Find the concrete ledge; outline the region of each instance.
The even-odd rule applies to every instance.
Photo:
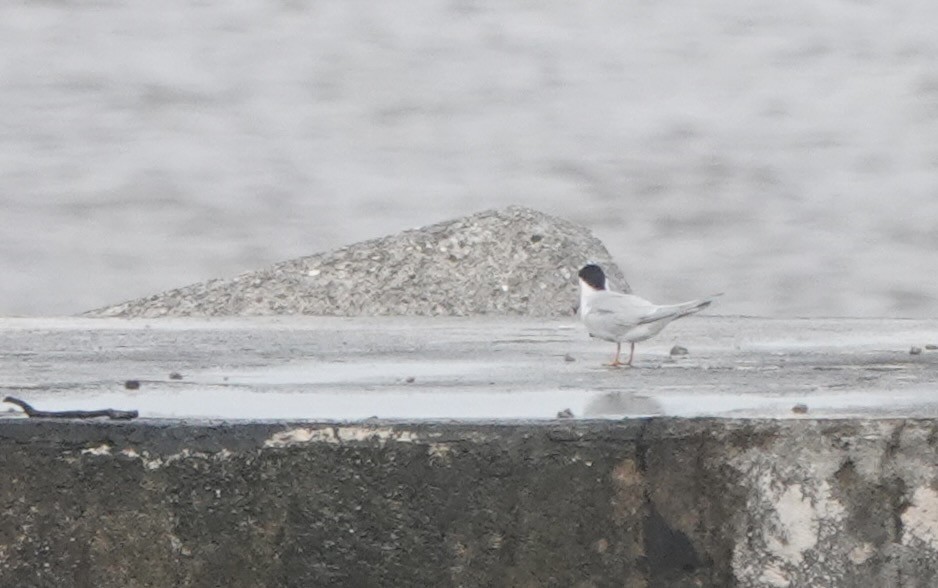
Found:
[[[909,354],[910,347],[934,343],[938,320],[826,319],[778,320],[697,315],[674,323],[660,336],[638,346],[634,369],[608,369],[614,345],[589,338],[574,316],[568,319],[380,317],[350,318],[289,317],[212,320],[180,319],[0,319],[0,387],[45,410],[119,409],[138,410],[143,417],[184,418],[344,420],[383,419],[551,419],[568,408],[576,418],[614,418],[648,416],[811,417],[938,417],[938,351]],[[669,351],[676,343],[690,350],[688,355],[670,356]],[[125,380],[139,380],[140,390],[125,390]],[[807,415],[791,411],[798,404],[808,409]]]
[[[938,579],[938,428],[933,421],[697,420],[658,418],[618,422],[600,421],[542,424],[332,424],[300,423],[190,424],[173,422],[73,423],[9,420],[0,424],[1,503],[5,512],[0,538],[0,584],[7,586],[612,586],[933,586]]]

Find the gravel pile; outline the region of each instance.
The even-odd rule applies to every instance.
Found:
[[[278,263],[273,266],[226,279],[215,279],[89,312],[84,316],[105,317],[288,315],[295,314],[345,316],[378,315],[467,315],[490,314],[545,316],[571,315],[578,299],[576,270],[588,261],[602,264],[616,290],[628,291],[627,283],[602,243],[585,228],[531,209],[511,206],[505,209],[486,211],[458,219],[355,244],[332,251]]]

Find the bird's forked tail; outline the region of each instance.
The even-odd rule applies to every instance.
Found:
[[[687,302],[676,305],[679,310],[679,315],[684,316],[698,312],[710,306],[715,299],[723,295],[723,293],[716,293],[703,298]]]

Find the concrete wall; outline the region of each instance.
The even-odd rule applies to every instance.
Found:
[[[0,585],[5,586],[649,586],[933,586],[938,580],[938,428],[932,420],[829,421],[684,420],[664,419],[543,424],[293,424],[71,423],[10,419],[0,422]]]

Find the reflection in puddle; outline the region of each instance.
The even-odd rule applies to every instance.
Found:
[[[638,396],[630,393],[618,392],[592,395],[590,399],[585,405],[582,416],[589,418],[602,418],[632,416],[643,416],[664,415],[664,410],[658,402],[646,396]]]

